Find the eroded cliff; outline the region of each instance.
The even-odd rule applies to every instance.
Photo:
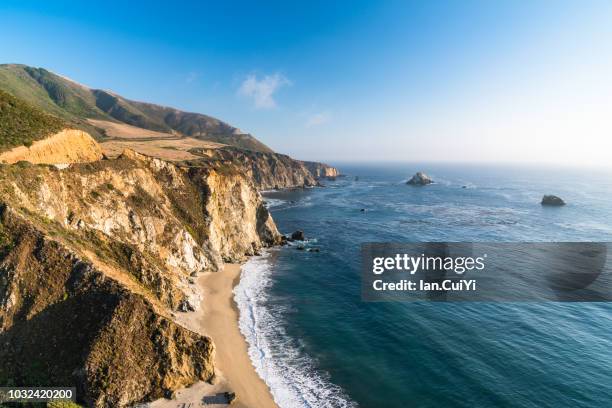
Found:
[[[124,406],[140,401],[154,399],[199,380],[210,380],[214,374],[212,341],[173,322],[173,313],[198,307],[200,295],[192,277],[204,271],[216,271],[224,261],[238,261],[280,241],[280,236],[255,187],[247,176],[226,167],[182,167],[127,150],[118,159],[75,164],[63,170],[47,165],[17,164],[0,166],[0,343],[4,345],[0,350],[0,382],[11,380],[30,385],[55,383],[78,384],[86,403],[93,406]]]
[[[324,163],[308,161],[302,161],[303,164],[308,170],[316,179],[327,178],[334,178],[340,175],[339,171],[335,168]]]
[[[100,160],[103,155],[100,147],[89,134],[80,130],[72,129],[64,129],[41,140],[34,141],[30,147],[22,146],[16,147],[6,152],[0,153],[0,163],[7,163],[11,164],[20,161],[27,161],[33,163],[62,164],[89,162]]]
[[[318,185],[318,180],[325,177],[333,177],[338,175],[337,169],[322,163],[298,161],[284,154],[274,153],[257,152],[228,147],[213,149],[192,149],[191,152],[202,157],[202,159],[186,161],[190,165],[217,168],[227,168],[248,176],[259,190],[266,190],[283,188],[310,187]]]

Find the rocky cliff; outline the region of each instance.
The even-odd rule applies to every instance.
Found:
[[[88,405],[99,407],[128,405],[140,401],[154,399],[199,380],[211,380],[214,375],[213,357],[214,347],[210,339],[187,330],[174,322],[173,313],[196,308],[201,296],[191,277],[205,271],[216,271],[224,261],[238,261],[280,241],[280,236],[257,191],[248,177],[225,166],[183,167],[126,150],[118,159],[75,164],[64,170],[51,166],[21,163],[0,166],[0,342],[0,381],[34,385],[77,383]]]
[[[308,170],[316,179],[327,178],[334,178],[340,175],[339,171],[335,168],[324,163],[307,161],[302,161],[303,164]]]
[[[80,130],[72,129],[64,129],[46,138],[33,142],[31,146],[19,146],[0,154],[0,163],[15,163],[19,161],[27,161],[33,163],[62,164],[97,161],[101,159],[103,155],[100,147],[89,134]]]
[[[213,149],[191,149],[191,153],[202,157],[202,159],[186,161],[188,166],[196,166],[228,169],[249,176],[258,190],[266,190],[280,188],[309,187],[318,185],[317,179],[339,174],[335,168],[321,163],[298,161],[286,155],[275,153],[256,152],[228,147]]]

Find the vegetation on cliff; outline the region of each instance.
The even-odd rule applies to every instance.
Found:
[[[207,167],[242,173],[248,176],[259,190],[266,190],[279,188],[309,187],[318,185],[317,179],[339,174],[336,169],[321,163],[307,162],[298,161],[284,154],[249,151],[228,147],[213,149],[193,149],[189,151],[203,158],[196,160],[188,160],[183,163],[189,166]]]
[[[258,193],[245,175],[233,171],[220,172],[212,168],[186,168],[128,151],[118,159],[73,165],[64,171],[45,165],[0,165],[0,298],[0,385],[77,384],[82,401],[89,407],[124,406],[169,395],[175,390],[201,380],[210,380],[214,377],[213,345],[209,338],[190,331],[175,323],[173,314],[199,305],[199,291],[191,276],[218,268],[222,261],[238,261],[266,246],[279,242],[280,236]]]
[[[229,145],[249,150],[271,152],[271,149],[251,135],[243,133],[238,129],[218,119],[202,114],[181,111],[173,108],[130,100],[108,91],[91,89],[44,69],[15,64],[0,64],[0,89],[7,91],[42,110],[56,115],[76,123],[81,128],[99,139],[104,137],[104,130],[87,123],[87,119],[99,119],[123,123],[150,130],[166,132]]]
[[[48,114],[20,100],[7,92],[0,90],[0,152],[5,151],[18,146],[31,146],[34,141],[40,140],[62,129],[66,124],[63,120]]]

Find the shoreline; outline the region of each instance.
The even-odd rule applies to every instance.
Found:
[[[177,314],[177,322],[192,330],[212,338],[215,348],[215,363],[216,378],[213,384],[198,382],[191,386],[177,391],[174,399],[170,400],[161,399],[149,404],[149,408],[174,408],[183,404],[197,406],[224,407],[229,406],[224,392],[235,392],[237,399],[230,405],[234,407],[247,408],[278,408],[266,383],[259,377],[248,355],[248,345],[239,328],[239,311],[234,299],[233,289],[240,281],[242,264],[225,264],[223,270],[218,272],[208,272],[198,277],[196,282],[203,295],[199,311]]]

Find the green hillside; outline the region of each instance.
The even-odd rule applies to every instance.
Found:
[[[65,121],[42,111],[30,105],[8,93],[0,90],[0,152],[8,150],[21,145],[30,146],[34,141],[42,139],[58,131],[67,126]]]
[[[104,137],[104,132],[88,123],[85,119],[98,119],[124,123],[150,130],[169,132],[257,151],[272,152],[269,148],[251,135],[241,133],[234,127],[215,118],[202,114],[185,112],[175,109],[147,103],[132,101],[110,92],[88,88],[44,69],[15,64],[0,64],[0,89],[9,92],[36,107],[70,121],[100,139]]]

